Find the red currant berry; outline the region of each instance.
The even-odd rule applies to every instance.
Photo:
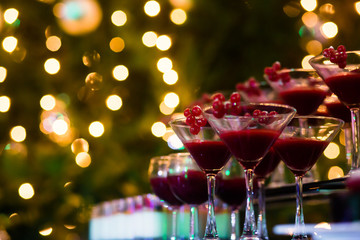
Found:
[[[192,110],[192,114],[195,116],[200,116],[202,113],[201,107],[197,105],[193,107]]]
[[[273,116],[277,114],[277,112],[276,111],[272,111],[267,115],[269,116]]]
[[[224,110],[218,111],[214,110],[213,113],[213,115],[217,118],[221,118],[225,115],[225,111]]]
[[[231,94],[230,98],[230,102],[233,103],[240,103],[241,99],[241,97],[239,93],[235,92]]]
[[[244,91],[246,88],[244,84],[243,83],[240,83],[236,84],[236,90],[240,91]]]
[[[187,117],[191,115],[192,115],[191,110],[188,108],[187,107],[184,111],[184,116]]]
[[[225,101],[225,96],[221,93],[215,93],[212,97],[213,100],[216,100],[217,99],[221,101]]]
[[[277,61],[273,63],[272,67],[275,71],[279,71],[281,69],[281,65],[279,61]]]
[[[346,49],[344,45],[340,45],[337,47],[337,51],[340,52],[346,52]]]
[[[251,117],[251,114],[247,112],[247,113],[244,114],[245,117]]]
[[[259,116],[261,113],[261,111],[257,109],[253,111],[252,115],[255,117]]]
[[[194,124],[196,119],[195,118],[195,117],[191,115],[187,117],[186,118],[186,124],[191,126],[192,125]]]
[[[197,120],[196,118],[196,123],[195,124],[200,127],[202,127],[206,125],[207,124],[207,120],[204,118],[198,118]]]
[[[238,116],[240,115],[242,110],[240,105],[236,104],[233,104],[231,108],[231,114],[234,115]]]
[[[224,109],[224,105],[223,102],[218,99],[216,99],[212,104],[213,109],[216,111],[222,111]]]
[[[200,127],[196,125],[192,125],[191,127],[190,125],[190,133],[194,135],[197,135],[200,131]]]

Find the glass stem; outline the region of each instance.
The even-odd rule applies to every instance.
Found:
[[[246,204],[245,215],[245,220],[242,234],[242,238],[257,236],[256,231],[256,223],[254,210],[253,197],[253,177],[254,173],[252,169],[247,169],[245,170],[246,190],[247,200]]]
[[[302,176],[295,176],[296,186],[296,210],[295,223],[295,227],[293,235],[292,240],[303,240],[308,239],[306,234],[305,231],[305,226],[303,212],[302,193],[303,193]]]
[[[198,207],[195,205],[191,205],[190,208],[190,228],[189,239],[191,240],[195,240],[199,239],[198,232]]]
[[[207,177],[208,197],[208,210],[206,228],[205,230],[204,239],[218,239],[218,235],[216,226],[215,213],[214,209],[215,205],[214,203],[215,191],[215,185],[216,175],[208,174],[207,173]]]
[[[359,108],[352,108],[350,109],[351,113],[351,117],[352,135],[352,144],[353,142],[352,151],[352,156],[351,171],[356,169],[359,168]]]
[[[174,207],[172,210],[172,221],[171,234],[171,238],[169,239],[173,240],[176,240],[177,238],[177,215],[178,209]]]
[[[265,204],[266,206],[265,197],[265,179],[261,178],[263,179],[258,179],[258,188],[259,186],[258,193],[258,205],[259,209],[257,225],[258,236],[263,240],[267,240],[269,239],[267,230],[266,217],[266,209]]]
[[[231,207],[231,214],[230,218],[231,228],[231,233],[230,240],[236,240],[236,235],[238,227],[239,211],[237,207]]]
[[[345,147],[346,157],[347,160],[349,165],[352,169],[352,131],[351,127],[346,126],[343,130],[344,130]]]

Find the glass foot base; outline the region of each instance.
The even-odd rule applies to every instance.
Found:
[[[220,238],[218,237],[204,237],[203,240],[220,240]]]
[[[306,235],[301,235],[297,236],[293,236],[291,240],[311,240],[311,238]]]
[[[241,235],[240,240],[262,240],[260,237],[256,236],[242,236]]]

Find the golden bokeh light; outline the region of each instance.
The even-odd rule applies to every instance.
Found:
[[[168,50],[171,47],[172,43],[171,38],[169,36],[165,35],[162,35],[158,37],[156,41],[156,46],[159,50],[164,51]]]
[[[176,108],[171,108],[169,107],[162,101],[159,106],[160,112],[165,115],[169,115],[173,113],[175,109]]]
[[[33,186],[29,183],[24,183],[19,187],[18,192],[19,196],[24,199],[30,199],[34,196],[35,192]]]
[[[157,16],[160,12],[161,8],[160,9],[160,4],[156,1],[152,0],[147,2],[146,3],[144,6],[144,10],[147,15],[151,17],[153,17]]]
[[[0,96],[0,112],[8,112],[10,108],[11,104],[11,101],[9,97],[5,96]]]
[[[306,45],[306,49],[309,54],[312,55],[316,56],[317,55],[321,53],[323,48],[322,43],[320,41],[314,40],[310,40]]]
[[[115,111],[119,110],[122,106],[122,100],[120,96],[116,95],[110,95],[106,100],[106,105],[110,110]]]
[[[301,0],[300,2],[302,7],[307,11],[311,11],[315,10],[315,9],[317,6],[317,0]]]
[[[51,36],[47,38],[46,42],[46,46],[50,51],[55,52],[59,50],[60,49],[62,42],[61,44],[61,39],[57,36]]]
[[[322,14],[331,15],[335,14],[335,9],[334,5],[333,5],[329,3],[326,3],[322,5],[319,9],[320,13]]]
[[[4,15],[4,19],[6,23],[11,24],[15,22],[18,18],[19,13],[17,9],[13,8],[8,8],[10,9],[5,10]]]
[[[176,71],[175,70],[171,70],[166,72],[163,74],[163,79],[166,84],[170,85],[174,85],[178,80],[178,75]]]
[[[338,31],[338,29],[337,25],[333,22],[326,22],[320,27],[321,33],[324,37],[330,39],[328,38],[333,38],[337,35]]]
[[[92,122],[89,126],[88,130],[89,130],[90,135],[97,138],[97,137],[101,137],[104,133],[105,129],[103,124],[99,121],[96,121]]]
[[[177,107],[180,102],[180,98],[179,97],[176,93],[172,92],[170,92],[165,95],[164,100],[165,105],[169,107],[169,108],[173,108]]]
[[[49,227],[50,228],[46,228],[44,229],[39,231],[39,234],[43,236],[47,236],[51,235],[51,234],[53,230],[53,228]]]
[[[16,38],[12,36],[8,36],[3,39],[2,46],[3,48],[6,52],[11,53],[16,49],[18,42],[17,38]]]
[[[56,105],[56,101],[55,97],[49,94],[48,95],[44,95],[40,100],[40,105],[43,110],[48,111],[52,110],[54,109]]]
[[[303,58],[301,63],[302,67],[302,68],[307,69],[312,69],[312,67],[309,63],[309,60],[313,57],[315,56],[313,55],[308,55]]]
[[[344,173],[343,169],[337,166],[333,166],[329,169],[328,174],[328,179],[331,180],[337,178],[344,177]]]
[[[357,13],[358,14],[360,15],[360,1],[358,1],[354,3],[354,6]]]
[[[50,58],[46,60],[44,64],[44,68],[47,73],[53,75],[59,72],[60,68],[60,63],[57,59],[53,58]]]
[[[149,32],[145,32],[142,37],[142,41],[145,46],[150,47],[154,47],[156,45],[157,35],[156,33],[152,31],[147,31]]]
[[[76,164],[81,167],[84,168],[88,167],[91,163],[91,156],[86,152],[81,152],[77,154],[75,158]]]
[[[123,65],[119,65],[114,68],[112,73],[114,78],[119,81],[123,81],[127,79],[129,75],[129,72],[127,67]]]
[[[58,119],[54,121],[52,125],[53,132],[58,135],[62,135],[66,134],[66,133],[69,129],[68,123],[64,120],[62,119]]]
[[[112,51],[117,53],[122,51],[125,47],[125,43],[123,39],[120,37],[115,37],[113,38],[112,38],[109,44],[109,46]]]
[[[152,134],[156,137],[162,137],[166,132],[166,125],[164,123],[160,122],[156,122],[152,125],[151,130]]]
[[[334,159],[338,157],[340,153],[340,149],[338,145],[335,143],[331,142],[324,151],[324,155],[328,158],[330,159]]]
[[[120,10],[118,10],[112,13],[114,14],[111,15],[111,19],[112,23],[116,26],[121,26],[125,25],[125,24],[127,21],[127,17],[126,13]]]
[[[4,82],[6,78],[7,74],[7,69],[4,67],[0,66],[0,83]]]
[[[157,63],[157,68],[160,72],[164,73],[172,69],[173,65],[173,64],[170,58],[166,57],[162,57],[164,58],[159,59]]]
[[[182,142],[175,133],[173,134],[172,135],[168,137],[167,142],[169,147],[174,150],[178,150],[183,148],[184,146]]]
[[[302,19],[303,23],[309,28],[315,27],[318,22],[319,19],[318,18],[317,14],[316,14],[313,12],[307,12],[303,14]]]
[[[170,16],[171,21],[176,24],[179,25],[183,24],[186,20],[187,19],[187,15],[185,11],[183,9],[177,8],[179,9],[175,9],[171,11]]]
[[[13,141],[18,142],[23,142],[26,138],[26,129],[22,126],[17,126],[13,127],[10,131],[10,136]]]
[[[88,152],[89,150],[89,143],[83,138],[78,138],[73,141],[71,145],[71,149],[74,154],[77,154],[81,152]]]

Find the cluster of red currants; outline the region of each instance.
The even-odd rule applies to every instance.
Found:
[[[264,124],[268,124],[272,123],[275,118],[273,117],[278,113],[275,111],[268,112],[266,111],[262,111],[258,109],[257,109],[253,111],[252,115],[249,113],[245,113],[244,116],[249,116],[256,117],[258,122]]]
[[[259,84],[254,77],[250,77],[245,83],[240,83],[236,84],[236,89],[239,91],[243,91],[247,93],[249,95],[253,95],[260,96],[261,92],[260,87],[259,89]]]
[[[184,115],[186,118],[186,124],[190,126],[190,132],[195,135],[196,135],[200,132],[200,128],[206,125],[207,124],[207,120],[203,117],[201,107],[197,105],[196,105],[191,108],[186,108],[184,111]]]
[[[339,67],[341,68],[345,68],[346,66],[346,61],[347,57],[346,50],[345,46],[341,45],[339,45],[336,50],[332,47],[332,46],[323,50],[323,55],[327,58],[333,63],[338,64]]]
[[[222,118],[225,114],[240,115],[241,113],[241,104],[240,106],[241,99],[240,94],[237,92],[233,92],[235,93],[232,93],[228,102],[225,102],[225,98],[223,94],[219,93],[214,94],[212,97],[213,101],[212,105],[213,111],[213,115],[217,118]]]
[[[276,61],[271,67],[265,67],[264,72],[267,76],[269,80],[275,82],[280,80],[285,84],[291,80],[291,78],[288,72],[278,72],[281,70],[281,66],[280,62]]]

